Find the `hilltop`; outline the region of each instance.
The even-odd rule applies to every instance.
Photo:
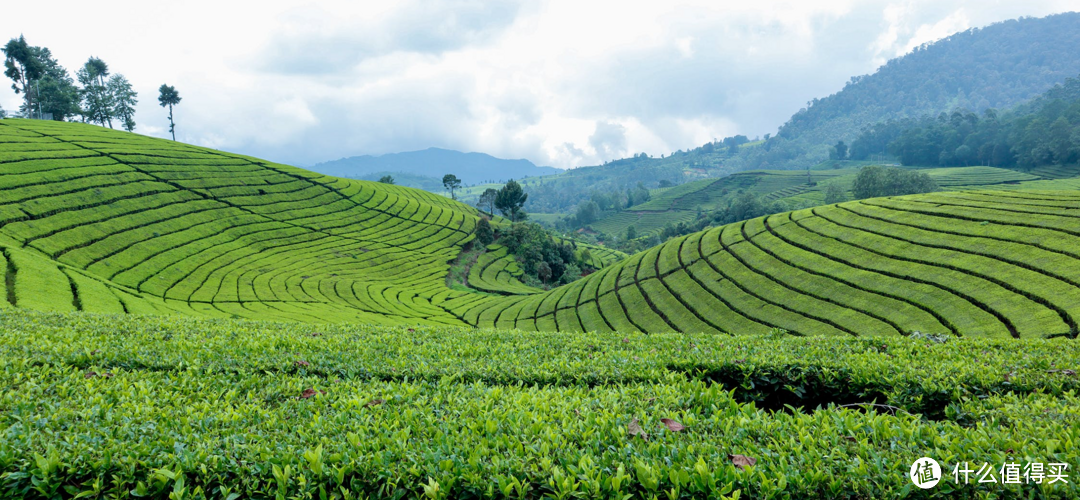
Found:
[[[540,167],[525,159],[510,160],[497,158],[483,153],[469,153],[437,148],[429,148],[424,150],[371,156],[372,155],[355,156],[316,164],[310,169],[331,176],[376,180],[383,175],[408,174],[395,177],[398,184],[430,190],[441,190],[441,180],[444,174],[454,174],[465,184],[476,184],[486,182],[494,182],[562,173],[562,170],[552,167]]]

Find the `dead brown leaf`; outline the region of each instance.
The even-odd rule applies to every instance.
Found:
[[[684,425],[672,419],[666,418],[662,418],[661,421],[670,431],[677,432],[683,431],[685,429]]]
[[[628,425],[628,431],[631,436],[638,436],[647,441],[648,437],[646,432],[642,429],[637,418],[635,416]]]
[[[316,390],[309,388],[310,389],[305,389],[301,394],[300,398],[303,399],[307,399],[313,397],[317,392]]]
[[[294,364],[299,367],[306,367],[310,366],[310,363],[306,361],[302,360],[296,360]]]
[[[92,371],[88,372],[83,377],[87,379],[97,376],[97,373]]]
[[[744,470],[748,466],[753,466],[757,463],[757,459],[743,455],[739,454],[735,454],[733,455],[729,455],[729,459],[731,459],[733,464],[738,468]]]
[[[369,401],[363,406],[367,407],[371,407],[384,404],[386,400],[382,399],[373,399]]]

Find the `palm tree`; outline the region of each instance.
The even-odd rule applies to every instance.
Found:
[[[169,107],[170,132],[174,141],[175,141],[175,124],[173,118],[173,106],[180,104],[181,98],[174,87],[162,84],[159,90],[159,102],[162,107]]]

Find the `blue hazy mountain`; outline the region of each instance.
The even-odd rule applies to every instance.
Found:
[[[379,174],[408,174],[404,176],[395,176],[395,179],[411,179],[415,176],[437,179],[441,187],[441,178],[446,174],[454,174],[465,184],[476,184],[488,181],[501,181],[561,173],[562,170],[552,167],[540,167],[525,159],[501,159],[482,153],[465,153],[457,151],[437,148],[430,148],[419,151],[386,154],[377,156],[366,155],[350,157],[317,164],[309,168],[315,171],[334,176],[367,179]],[[412,182],[397,182],[408,186]]]

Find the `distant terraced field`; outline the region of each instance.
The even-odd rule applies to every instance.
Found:
[[[447,288],[450,265],[472,239],[478,213],[470,207],[423,191],[377,183],[333,178],[252,158],[80,124],[3,119],[0,126],[0,268],[4,278],[1,306],[57,311],[172,314],[327,322],[475,325],[526,330],[763,333],[775,328],[803,335],[898,335],[914,331],[988,337],[1075,336],[1080,303],[1080,194],[1075,191],[1031,191],[1016,189],[1031,184],[1045,189],[1071,180],[1036,180],[1001,174],[1010,191],[967,191],[859,201],[774,215],[686,236],[615,263],[622,255],[591,247],[593,259],[609,266],[579,281],[546,292],[523,285],[516,265],[499,246],[479,255],[468,276],[480,293]],[[942,172],[961,184],[968,173]]]

